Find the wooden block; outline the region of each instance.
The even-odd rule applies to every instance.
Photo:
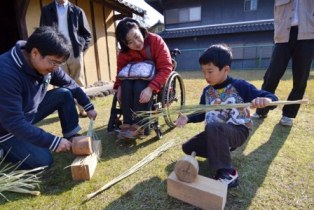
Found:
[[[208,210],[223,210],[226,202],[227,194],[227,185],[213,179],[208,178],[200,175],[198,175],[194,182],[190,183],[183,182],[179,180],[174,172],[172,172],[167,179],[167,193],[171,196],[185,202],[193,205],[200,208]]]
[[[101,141],[99,140],[94,140],[92,141],[93,149],[94,150],[92,154],[87,156],[79,156],[75,158],[71,165],[71,171],[73,180],[79,180],[77,181],[86,180],[90,180],[92,177],[95,171],[97,164],[98,158],[100,157],[102,149]]]
[[[97,165],[97,155],[93,153],[93,154],[86,156],[79,156],[75,158],[71,165],[71,171],[73,180],[90,180],[94,173]]]

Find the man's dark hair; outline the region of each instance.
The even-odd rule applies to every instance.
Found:
[[[215,44],[217,45],[212,45],[200,56],[199,60],[199,64],[201,65],[205,65],[211,63],[212,63],[219,68],[219,70],[226,66],[231,66],[232,60],[232,54],[231,50],[227,45],[223,44]]]
[[[35,29],[35,30],[30,36],[27,40],[27,42],[24,48],[29,54],[33,48],[37,48],[39,52],[43,57],[49,55],[58,56],[56,57],[64,58],[64,60],[67,60],[70,55],[70,49],[69,42],[66,37],[55,29],[55,28],[47,26],[43,26]]]
[[[121,52],[127,52],[129,51],[129,47],[127,46],[127,42],[126,38],[127,34],[132,28],[137,27],[140,29],[142,36],[143,34],[144,40],[146,37],[148,32],[146,28],[142,27],[139,23],[139,22],[131,18],[127,17],[126,17],[119,22],[116,29],[116,38],[119,43],[121,47]]]

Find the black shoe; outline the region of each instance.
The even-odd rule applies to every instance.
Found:
[[[238,178],[238,173],[236,169],[219,169],[216,174],[214,178],[222,183],[224,183],[228,185],[228,188],[232,188],[238,186],[239,183]]]

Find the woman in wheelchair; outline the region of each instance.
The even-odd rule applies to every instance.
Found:
[[[169,50],[163,39],[156,34],[150,33],[135,20],[131,18],[125,18],[119,22],[116,29],[116,37],[121,49],[117,58],[117,76],[113,88],[116,92],[116,95],[122,109],[123,123],[120,127],[121,128],[118,138],[132,139],[136,138],[143,133],[143,129],[139,129],[141,126],[141,119],[133,118],[133,112],[150,110],[152,106],[152,98],[153,92],[157,93],[161,90],[172,70],[172,62]],[[144,77],[142,74],[145,69],[143,66],[132,72],[132,78],[129,71],[124,78],[121,76],[125,70],[128,72],[133,64],[145,61],[150,59],[153,63],[156,70],[151,72],[155,75],[151,78]]]

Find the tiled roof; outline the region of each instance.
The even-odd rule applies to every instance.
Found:
[[[136,12],[133,13],[138,13],[143,15],[147,12],[141,8],[134,5],[124,0],[113,0],[115,1],[121,4],[122,4],[127,7]]]
[[[265,31],[274,30],[274,23],[273,19],[269,19],[271,20],[252,21],[232,23],[223,24],[209,25],[200,26],[194,27],[176,28],[170,29],[166,29],[160,33],[158,34],[160,35],[164,38],[169,38],[190,37],[194,37],[210,35],[228,34],[233,33],[240,33],[258,31]]]

